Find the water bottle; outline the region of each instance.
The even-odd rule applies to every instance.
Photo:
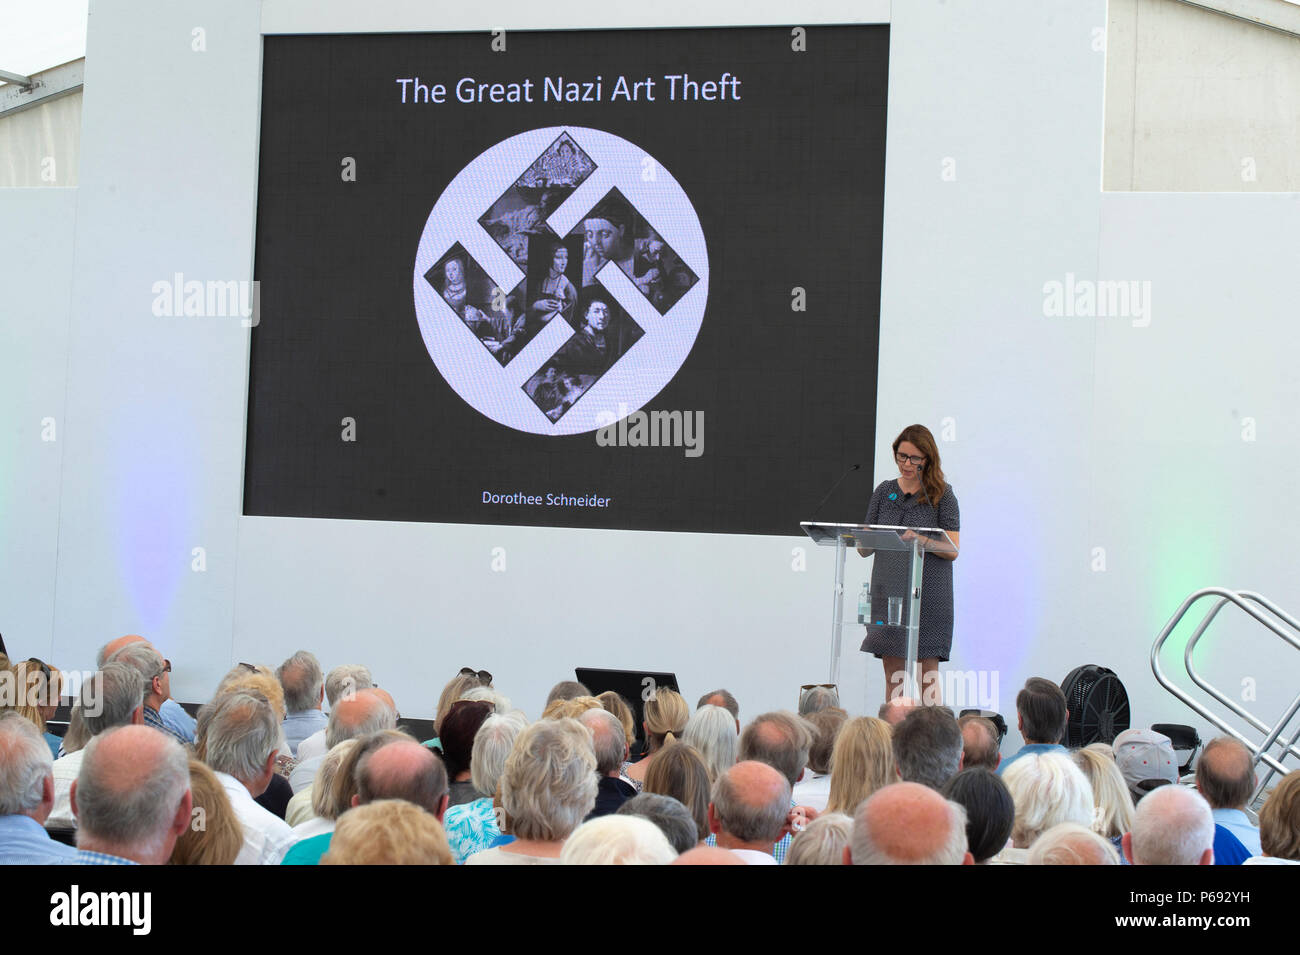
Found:
[[[859,594],[857,618],[859,624],[868,624],[870,621],[871,609],[871,598],[869,581],[864,583]]]

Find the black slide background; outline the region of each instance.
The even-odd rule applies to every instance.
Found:
[[[851,462],[863,465],[815,515],[821,519],[861,520],[871,488],[878,341],[889,34],[886,25],[809,28],[806,52],[792,52],[789,28],[508,33],[506,53],[493,53],[488,34],[265,37],[255,275],[260,284],[260,320],[252,339],[243,513],[251,515],[797,535],[799,526]],[[415,254],[428,213],[448,182],[484,149],[524,130],[561,124],[602,129],[640,146],[673,174],[695,206],[709,250],[710,288],[702,329],[685,364],[645,409],[704,413],[703,455],[688,458],[681,448],[599,447],[593,433],[551,438],[518,432],[482,416],[447,386],[422,343],[410,290]],[[601,74],[605,102],[508,104],[401,104],[397,78],[452,86],[463,75],[482,82],[534,80],[537,100],[544,75],[584,80]],[[725,71],[741,77],[740,102],[670,102],[661,78],[655,103],[608,103],[614,79],[687,73],[695,80],[717,80]],[[609,508],[484,505],[482,492],[599,494],[614,501]],[[356,182],[341,181],[343,158],[356,159]],[[790,309],[795,286],[806,289],[807,311]],[[356,441],[341,441],[344,416],[356,421]]]

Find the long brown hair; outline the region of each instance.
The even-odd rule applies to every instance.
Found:
[[[942,469],[938,447],[932,434],[924,425],[915,424],[905,427],[892,444],[896,465],[899,446],[903,441],[908,441],[919,449],[926,459],[922,472],[922,492],[928,504],[937,507],[945,491],[946,484]]]

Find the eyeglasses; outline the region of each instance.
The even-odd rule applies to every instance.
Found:
[[[896,452],[895,456],[898,464],[909,463],[916,467],[925,463],[925,456],[909,455]]]
[[[487,670],[475,670],[469,667],[463,667],[459,672],[459,676],[474,676],[482,682],[486,686],[490,686],[492,682],[492,676]]]
[[[169,660],[164,659],[163,664],[163,668],[156,674],[154,678],[159,678],[172,671],[172,666]],[[240,664],[246,666],[246,664]]]

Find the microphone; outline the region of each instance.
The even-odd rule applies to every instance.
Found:
[[[843,481],[847,478],[849,474],[860,469],[860,463],[855,463],[848,468],[832,486],[830,490],[817,506],[814,511],[814,521],[819,512]]]

